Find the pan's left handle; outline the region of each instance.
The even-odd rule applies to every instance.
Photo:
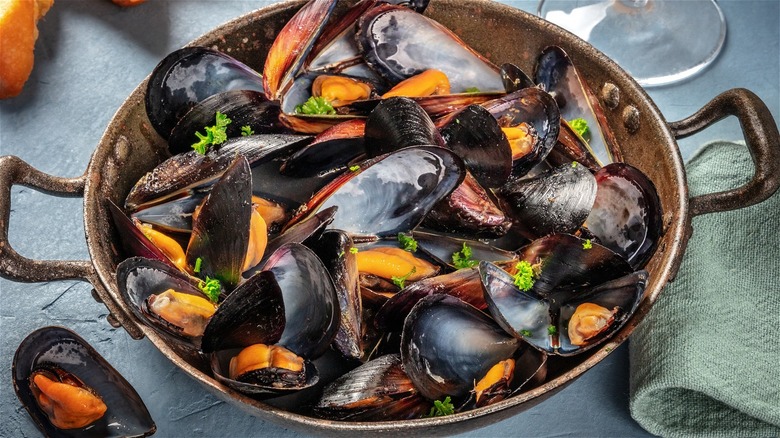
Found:
[[[122,326],[134,338],[139,339],[143,337],[143,333],[127,314],[118,306],[102,286],[91,261],[87,260],[33,260],[18,254],[11,246],[8,239],[9,222],[11,209],[11,187],[16,184],[23,185],[53,196],[64,197],[79,197],[83,196],[87,174],[74,178],[64,178],[52,176],[37,170],[16,156],[0,156],[0,276],[17,282],[39,282],[74,279],[90,282],[94,288],[93,296],[107,307],[110,313],[107,319],[115,327]]]

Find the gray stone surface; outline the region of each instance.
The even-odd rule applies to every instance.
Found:
[[[138,8],[120,9],[106,0],[59,0],[40,24],[40,35],[36,48],[35,69],[21,96],[0,102],[0,153],[17,155],[38,169],[59,176],[78,176],[84,171],[92,152],[108,122],[123,100],[166,54],[221,23],[269,3],[261,1],[151,0]],[[10,365],[17,346],[29,332],[46,325],[65,325],[84,337],[136,387],[158,424],[158,436],[292,436],[296,433],[250,416],[206,393],[199,385],[170,364],[148,341],[132,341],[123,330],[113,330],[105,320],[106,309],[91,299],[89,284],[71,281],[37,284],[19,284],[0,278],[0,366],[3,383],[0,392],[0,437],[40,435],[16,398],[10,383]],[[682,84],[649,91],[668,121],[688,116],[720,92],[739,86],[754,90],[768,105],[777,119],[780,114],[780,28],[780,3],[773,1],[725,1],[721,4],[729,24],[728,42],[720,59],[701,76]],[[468,434],[472,436],[646,436],[645,432],[630,418],[628,407],[628,362],[625,345],[561,393],[527,412]],[[20,186],[12,190],[13,208],[10,225],[10,242],[20,253],[31,258],[78,259],[88,258],[83,236],[81,199],[56,199]],[[689,157],[698,146],[712,139],[741,140],[738,124],[732,118],[680,143],[684,157]],[[528,11],[535,10],[536,1],[508,1],[512,5]]]

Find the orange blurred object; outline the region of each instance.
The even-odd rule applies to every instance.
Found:
[[[53,5],[53,0],[0,0],[0,98],[7,98],[16,96],[20,93],[32,70],[34,58],[33,49],[38,35],[37,22],[49,9]]]
[[[124,7],[129,7],[136,6],[140,4],[145,2],[147,0],[112,0],[114,4]]]

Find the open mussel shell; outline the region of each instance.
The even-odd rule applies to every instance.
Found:
[[[531,133],[534,137],[530,152],[520,157],[514,157],[512,165],[513,169],[512,176],[520,177],[526,174],[535,166],[544,160],[557,142],[560,126],[560,113],[554,99],[547,93],[534,87],[519,90],[494,100],[482,104],[496,119],[501,127],[513,127],[524,123],[531,127]]]
[[[278,103],[269,101],[262,92],[250,90],[232,90],[210,96],[197,104],[181,118],[172,130],[168,142],[168,147],[172,154],[176,154],[192,150],[192,144],[199,142],[196,132],[203,132],[204,126],[212,126],[215,122],[215,114],[219,112],[226,115],[231,121],[226,127],[226,134],[228,138],[241,137],[244,126],[249,126],[252,131],[265,134],[280,133],[283,129],[278,120],[280,110]]]
[[[634,269],[643,267],[651,257],[662,235],[662,208],[655,186],[650,179],[637,169],[625,163],[613,163],[599,170],[595,176],[598,188],[593,208],[586,220],[586,226],[599,240],[601,244],[623,256]]]
[[[361,292],[358,283],[358,269],[356,257],[350,250],[353,246],[353,242],[347,234],[338,230],[328,230],[309,244],[313,251],[318,255],[326,269],[330,274],[334,284],[340,311],[339,327],[333,342],[334,348],[346,357],[360,360],[364,354],[361,342],[363,329]]]
[[[208,299],[197,287],[198,280],[165,263],[141,257],[132,257],[121,262],[117,267],[116,279],[119,291],[125,301],[130,303],[130,308],[135,316],[159,333],[167,340],[187,348],[197,348],[201,340],[187,335],[179,328],[169,323],[151,311],[148,306],[148,300],[151,295],[158,295],[169,289],[203,298]]]
[[[452,296],[437,294],[422,298],[414,307],[406,319],[401,340],[401,353],[404,369],[422,395],[431,400],[441,399],[446,396],[459,397],[467,395],[476,381],[482,378],[493,365],[514,355],[520,341],[508,335],[486,315],[475,308]]]
[[[445,73],[449,80],[452,93],[464,93],[467,89],[475,87],[484,92],[503,92],[504,88],[497,68],[467,45],[452,32],[430,18],[403,7],[389,5],[372,9],[361,16],[357,24],[357,41],[366,62],[392,84],[395,84],[428,69],[436,69]]]
[[[604,111],[598,99],[588,85],[580,76],[572,61],[562,48],[555,46],[551,46],[544,49],[538,59],[535,74],[536,81],[542,89],[554,96],[560,110],[561,117],[568,121],[579,118],[585,119],[591,132],[591,137],[588,143],[600,163],[607,164],[614,161],[622,161],[615,137],[608,125]]]
[[[420,418],[427,410],[430,405],[428,401],[421,397],[411,380],[404,371],[401,358],[398,354],[389,354],[370,361],[343,375],[325,387],[322,395],[313,408],[316,415],[327,419],[357,421],[389,421]]]
[[[228,387],[244,394],[265,397],[280,396],[299,391],[312,387],[319,382],[319,374],[315,365],[308,360],[304,360],[304,380],[300,383],[291,383],[284,385],[278,384],[266,384],[251,380],[246,382],[229,378],[229,368],[230,360],[238,354],[241,350],[240,348],[221,350],[212,354],[210,361],[212,371],[216,380]],[[295,374],[291,371],[277,368],[272,369],[264,369],[269,374],[275,374],[277,379],[285,380],[286,374]]]
[[[534,278],[533,292],[543,297],[548,297],[558,289],[565,289],[578,288],[601,284],[628,274],[634,271],[622,257],[605,247],[593,241],[589,246],[586,240],[567,234],[554,234],[536,240],[518,250],[519,259],[526,261],[532,265],[539,265],[541,270],[540,274]]]
[[[162,231],[174,233],[190,233],[192,230],[192,217],[197,207],[201,204],[208,193],[210,186],[191,190],[191,194],[145,208],[132,214],[132,218],[144,223],[153,225]]]
[[[130,256],[137,256],[160,261],[174,268],[174,263],[152,242],[147,238],[125,214],[119,207],[110,200],[106,200],[114,223],[126,254]]]
[[[495,119],[488,111],[479,105],[469,105],[469,106],[449,116],[449,121],[441,130],[441,134],[447,146],[463,159],[467,168],[482,187],[491,188],[498,187],[507,182],[512,170],[512,152],[508,140]]]
[[[638,271],[572,295],[572,298],[560,306],[558,333],[558,354],[565,356],[576,354],[592,348],[607,339],[624,325],[639,305],[648,280],[648,273],[644,271]],[[616,313],[612,315],[613,321],[599,334],[587,340],[585,345],[572,345],[569,334],[569,323],[578,306],[584,303],[592,303],[609,310],[617,309]]]
[[[324,353],[336,335],[339,328],[339,304],[337,294],[330,275],[317,255],[307,247],[297,243],[291,243],[282,246],[271,255],[263,266],[263,270],[272,272],[279,286],[283,297],[286,323],[278,344],[307,359],[315,359]]]
[[[201,350],[207,354],[218,350],[248,346],[255,343],[274,344],[279,340],[286,325],[285,307],[281,290],[273,274],[269,272],[259,272],[251,277],[234,290],[221,304],[205,328],[201,344]]]
[[[585,166],[593,172],[597,171],[603,166],[595,157],[593,152],[588,143],[577,133],[572,128],[566,120],[561,119],[558,141],[548,155],[547,160],[552,166],[557,166],[575,161]]]
[[[200,208],[198,216],[193,222],[193,230],[186,253],[188,266],[195,266],[197,259],[201,260],[201,275],[218,279],[228,290],[232,289],[240,280],[246,253],[249,246],[250,221],[252,209],[251,201],[252,191],[252,183],[249,165],[244,157],[238,156],[214,186]]]
[[[272,100],[279,100],[300,70],[310,52],[317,38],[323,30],[329,17],[336,5],[336,0],[315,0],[308,3],[295,14],[278,34],[268,52],[263,72],[263,80],[267,96]]]
[[[230,90],[251,90],[259,92],[264,91],[261,75],[229,55],[202,47],[189,47],[172,52],[156,66],[149,79],[145,96],[146,111],[153,127],[162,137],[167,139],[176,123],[196,104],[213,95]]]
[[[514,220],[513,226],[525,237],[531,240],[543,236],[556,233],[573,233],[581,227],[590,213],[597,195],[597,181],[586,167],[574,162],[556,168],[532,178],[511,180],[497,191],[503,208]]]
[[[354,235],[387,237],[410,230],[417,226],[434,205],[450,193],[462,180],[465,171],[461,159],[450,151],[442,148],[428,146],[406,148],[364,165],[359,169],[347,172],[327,186],[311,200],[308,206],[309,211],[317,212],[332,206],[339,207],[329,228],[340,229]]]
[[[443,146],[444,142],[429,115],[414,100],[404,97],[392,97],[381,101],[371,112],[366,122],[364,139],[366,152],[370,158],[399,150],[410,146],[427,145]]]
[[[245,273],[251,274],[257,271],[264,261],[278,249],[283,246],[290,243],[303,243],[310,239],[316,239],[331,222],[338,208],[334,206],[320,211],[304,220],[293,225],[268,242],[263,259],[259,265]]]
[[[234,160],[237,155],[243,155],[252,166],[266,159],[271,159],[281,153],[291,153],[306,145],[312,138],[308,136],[277,134],[260,134],[229,139],[218,148],[211,148],[206,155],[202,155],[193,150],[171,157],[143,176],[132,188],[125,201],[125,206],[128,210],[135,211],[190,195],[207,192]]]
[[[93,437],[148,436],[155,433],[156,426],[141,398],[130,384],[96,351],[82,338],[71,331],[61,327],[44,327],[28,335],[18,347],[12,362],[13,385],[17,396],[43,435],[50,437]],[[48,368],[55,367],[75,376],[102,398],[107,408],[102,417],[90,425],[80,429],[62,430],[55,427],[44,412],[40,408],[30,388],[30,378],[33,372],[43,367]]]

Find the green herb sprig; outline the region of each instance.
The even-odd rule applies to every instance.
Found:
[[[404,235],[403,233],[398,233],[397,239],[402,248],[407,251],[413,253],[417,251],[418,247],[418,242],[411,236]]]
[[[215,125],[205,127],[206,134],[202,134],[199,132],[194,133],[198,137],[199,141],[193,144],[192,147],[196,152],[202,155],[205,155],[207,148],[212,145],[218,145],[224,143],[227,139],[226,129],[227,125],[231,123],[231,119],[221,112],[217,111],[215,117]]]
[[[396,276],[391,276],[391,280],[399,289],[403,289],[405,285],[405,281],[412,275],[416,272],[416,267],[413,267],[411,271],[405,275],[400,277]]]
[[[205,281],[199,281],[198,288],[214,303],[218,302],[219,297],[221,293],[221,285],[219,280],[212,278],[207,276]]]
[[[591,141],[590,140],[590,130],[586,120],[582,118],[575,118],[577,119],[570,120],[569,124],[574,131],[587,142]]]
[[[454,406],[449,395],[442,401],[436,400],[428,415],[425,417],[438,417],[442,416],[451,415],[455,413]]]
[[[452,254],[453,265],[456,269],[460,269],[469,268],[476,266],[480,262],[472,259],[472,250],[464,241],[461,251],[456,252]]]
[[[314,115],[334,115],[336,112],[332,105],[323,97],[319,97],[311,96],[307,101],[302,104],[295,107],[295,114]]]

